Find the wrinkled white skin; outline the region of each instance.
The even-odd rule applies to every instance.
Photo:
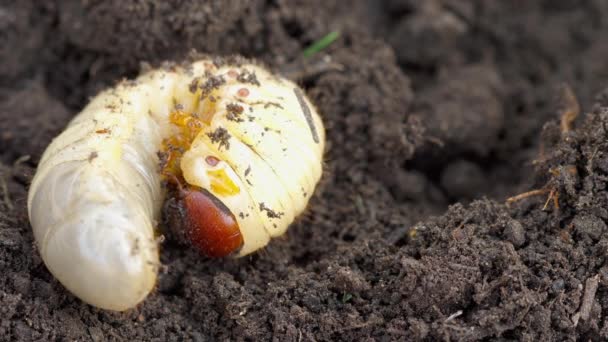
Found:
[[[306,98],[296,96],[296,85],[253,65],[215,67],[210,61],[201,60],[186,69],[179,67],[148,72],[133,82],[125,82],[96,96],[91,102],[48,147],[41,160],[29,192],[28,205],[30,220],[41,256],[50,271],[69,290],[84,301],[99,308],[122,311],[133,307],[143,300],[154,287],[159,263],[159,253],[154,231],[164,197],[161,185],[157,152],[161,149],[162,140],[176,132],[176,127],[169,123],[169,115],[178,103],[185,112],[201,112],[200,90],[193,94],[188,88],[195,77],[200,77],[199,84],[206,82],[205,71],[224,76],[226,83],[214,92],[217,111],[208,127],[204,127],[182,159],[181,165],[185,181],[213,192],[235,215],[245,242],[238,255],[243,256],[265,246],[271,238],[283,234],[294,218],[304,210],[321,175],[325,135],[321,119]],[[212,191],[209,186],[213,181],[207,172],[222,169],[241,190],[237,195],[222,196]],[[229,147],[221,146],[206,134],[222,126],[230,133]],[[229,70],[254,72],[261,86],[238,82]],[[229,102],[243,106],[243,122],[228,121],[226,106]],[[203,161],[210,154],[222,160],[213,167]],[[307,120],[299,100],[305,101],[311,114]],[[243,87],[250,92],[245,98],[238,93]],[[317,134],[317,139],[313,139],[313,129]]]

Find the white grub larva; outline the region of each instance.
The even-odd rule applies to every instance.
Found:
[[[271,74],[259,66],[242,62],[201,60],[191,64],[149,71],[133,81],[125,81],[95,97],[90,103],[49,146],[42,157],[29,192],[28,204],[29,216],[40,253],[49,270],[72,292],[84,301],[98,307],[113,310],[126,310],[141,302],[154,287],[159,263],[156,226],[167,194],[182,215],[185,236],[204,253],[214,257],[232,254],[242,256],[264,247],[272,237],[282,235],[290,224],[305,208],[321,175],[325,133],[320,117],[303,93],[294,83]]]

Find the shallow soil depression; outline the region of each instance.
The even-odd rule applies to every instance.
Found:
[[[351,341],[608,340],[608,1],[536,0],[525,1],[439,0],[329,1],[325,0],[43,1],[25,0],[0,3],[0,340],[159,341],[262,340],[291,341]],[[322,115],[327,133],[324,173],[308,208],[283,237],[274,240],[263,251],[241,258],[208,259],[185,247],[168,233],[161,246],[161,269],[156,290],[138,307],[120,314],[89,307],[71,294],[48,272],[35,246],[26,208],[27,190],[43,150],[96,93],[148,68],[192,58],[192,51],[221,56],[238,54],[256,60],[298,82]],[[333,43],[312,53],[307,48],[335,31],[340,33]],[[170,233],[167,221],[158,228]]]

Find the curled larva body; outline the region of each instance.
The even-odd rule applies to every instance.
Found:
[[[48,268],[69,290],[86,302],[105,309],[125,310],[141,302],[154,287],[159,263],[159,254],[155,228],[168,190],[179,188],[178,202],[185,216],[187,235],[202,252],[212,256],[221,256],[234,252],[242,256],[265,246],[271,238],[283,234],[289,225],[305,208],[321,175],[325,134],[321,119],[301,90],[291,82],[271,74],[259,66],[248,64],[231,65],[202,60],[185,66],[153,70],[132,81],[125,81],[95,97],[90,103],[49,146],[42,157],[28,195],[28,211],[39,251]]]

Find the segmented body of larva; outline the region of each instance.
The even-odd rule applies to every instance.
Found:
[[[289,225],[305,208],[321,175],[325,135],[322,121],[301,90],[293,83],[252,64],[233,64],[208,60],[201,60],[185,66],[173,66],[147,72],[134,81],[125,81],[95,97],[90,103],[49,146],[42,157],[29,192],[28,205],[30,219],[41,256],[49,269],[69,290],[86,302],[105,309],[124,310],[132,307],[144,299],[154,286],[159,264],[159,254],[155,228],[167,192],[174,197],[184,217],[186,234],[195,246],[208,255],[221,256],[234,252],[242,256],[265,246],[271,238],[283,234]]]

